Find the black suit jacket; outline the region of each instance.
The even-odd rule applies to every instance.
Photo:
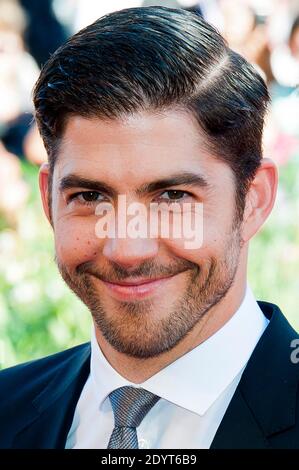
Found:
[[[277,306],[266,302],[259,302],[260,307],[270,322],[258,343],[244,371],[241,379],[212,443],[211,448],[299,448],[299,408],[298,391],[299,365],[291,362],[291,341],[299,336],[291,327]],[[89,374],[90,344],[87,343],[51,356],[7,369],[0,373],[0,448],[64,448],[78,399]]]

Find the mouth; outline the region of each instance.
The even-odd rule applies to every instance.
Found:
[[[119,300],[129,300],[140,299],[156,292],[160,288],[165,286],[176,274],[167,277],[154,279],[133,279],[122,282],[114,283],[106,281],[102,281],[108,290],[111,295]]]

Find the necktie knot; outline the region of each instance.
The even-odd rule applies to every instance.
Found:
[[[143,419],[150,410],[157,402],[161,398],[146,390],[129,386],[126,386],[119,388],[110,393],[109,397],[114,414],[115,424],[116,427],[132,427],[134,428],[138,427]]]

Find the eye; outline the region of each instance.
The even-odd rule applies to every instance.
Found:
[[[71,195],[69,198],[69,202],[74,201],[75,201],[82,205],[92,205],[101,201],[102,201],[103,195],[100,193],[96,191],[82,191],[84,192],[79,192]]]
[[[184,191],[180,190],[167,190],[159,196],[159,199],[162,199],[167,201],[168,202],[177,202],[187,197],[192,196],[189,192]],[[166,197],[164,196],[167,195]]]

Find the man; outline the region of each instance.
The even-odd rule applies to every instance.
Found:
[[[45,212],[54,230],[57,265],[64,280],[91,311],[94,326],[91,342],[37,361],[4,370],[1,374],[1,448],[298,448],[299,427],[297,398],[299,370],[291,355],[295,334],[277,306],[264,302],[256,302],[245,279],[249,242],[267,218],[274,203],[277,184],[277,170],[271,160],[262,158],[261,144],[264,116],[269,98],[265,84],[256,71],[241,57],[230,49],[212,26],[191,13],[158,7],[123,10],[103,17],[74,36],[55,53],[44,67],[34,90],[36,117],[50,160],[40,170],[40,188]],[[135,237],[129,230],[124,235],[111,229],[119,227],[124,211],[138,204],[148,212],[153,203],[184,209],[186,218],[203,214],[201,246],[187,246],[187,235],[151,236]],[[109,232],[101,224],[102,208],[107,206]],[[170,228],[176,226],[174,211],[168,218]]]

